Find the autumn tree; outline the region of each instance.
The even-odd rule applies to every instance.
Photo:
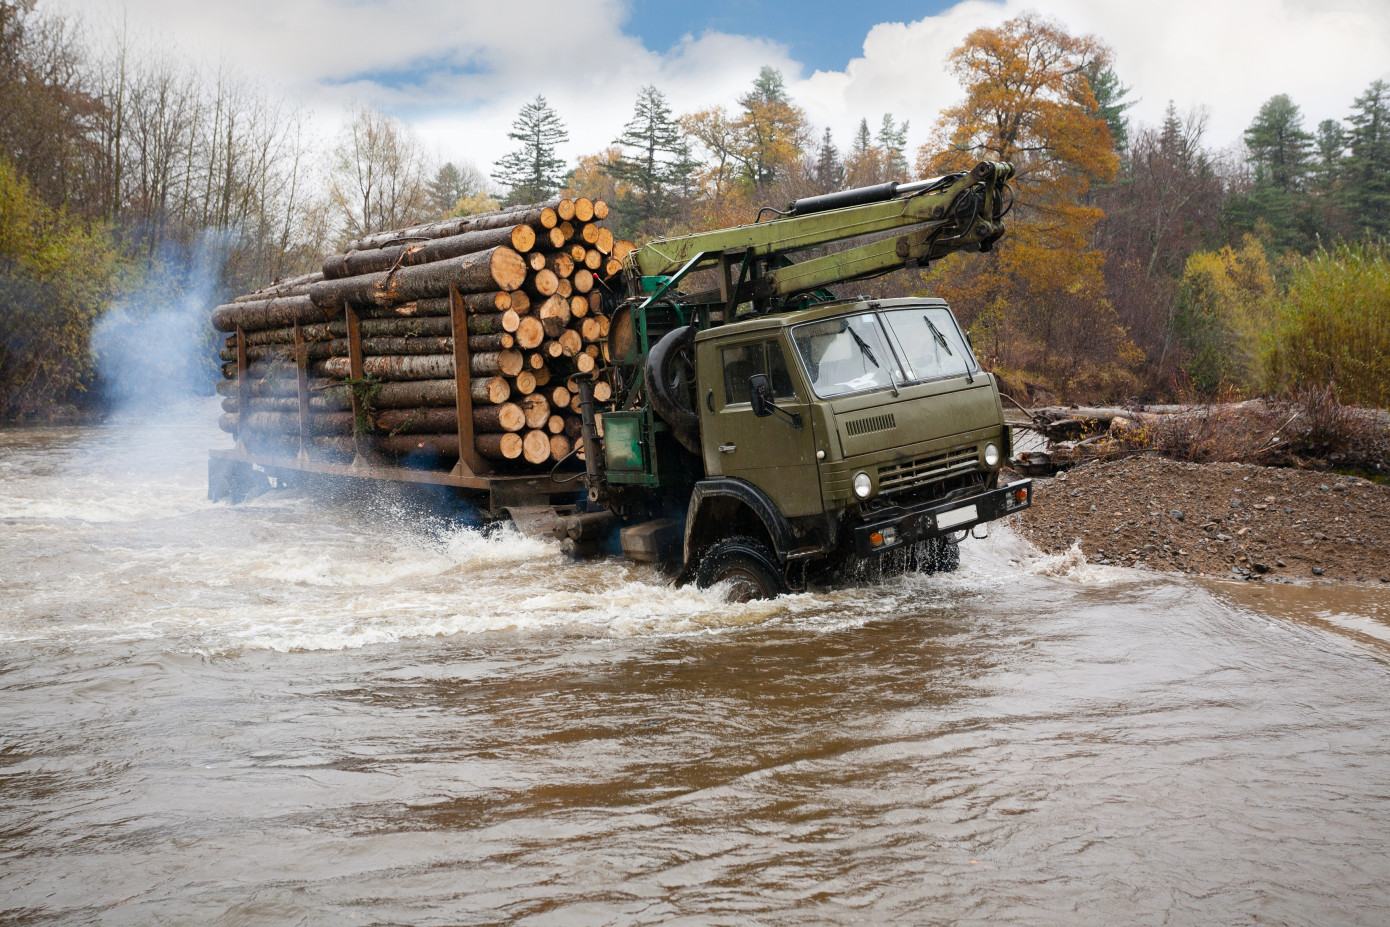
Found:
[[[886,151],[875,145],[866,118],[861,120],[845,162],[846,174],[845,187],[854,188],[878,184],[887,181],[888,169]]]
[[[380,230],[405,226],[429,216],[426,163],[420,144],[411,132],[398,122],[368,107],[359,107],[340,135],[332,154],[332,168],[330,176],[330,197],[336,208],[346,237],[352,238]]]
[[[744,112],[738,122],[739,140],[735,155],[741,166],[740,177],[748,185],[756,189],[764,189],[791,173],[800,163],[806,138],[806,126],[804,112],[793,104],[786,93],[784,80],[780,70],[764,65],[750,91],[737,99]]]
[[[980,160],[1009,161],[1017,171],[1009,230],[993,260],[956,256],[942,262],[927,276],[930,291],[953,302],[980,336],[975,342],[1004,365],[1044,372],[1062,388],[1114,393],[1133,388],[1132,370],[1140,358],[1106,296],[1102,255],[1091,244],[1102,211],[1084,200],[1094,183],[1112,178],[1119,162],[1087,74],[1110,63],[1110,51],[1095,37],[1069,35],[1060,25],[1028,12],[999,26],[973,32],[949,57],[948,66],[965,87],[965,100],[943,111],[933,139],[919,151],[918,172],[924,176],[971,168]]]
[[[564,162],[557,154],[558,146],[568,141],[568,132],[559,116],[549,105],[544,96],[538,94],[535,99],[523,105],[508,134],[509,138],[520,143],[519,147],[501,159],[492,177],[509,188],[507,202],[515,204],[540,202],[552,195],[562,186]]]

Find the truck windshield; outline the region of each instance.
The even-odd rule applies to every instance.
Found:
[[[870,313],[803,324],[793,328],[793,339],[815,393],[824,399],[850,393],[888,387],[904,376],[896,367],[897,360],[889,347],[877,317]]]
[[[951,313],[946,308],[924,306],[883,312],[885,321],[895,337],[910,370],[908,380],[923,380],[951,376],[960,376],[979,369]]]

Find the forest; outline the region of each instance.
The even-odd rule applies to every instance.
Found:
[[[1390,83],[1375,81],[1346,103],[1345,116],[1308,126],[1295,98],[1276,92],[1252,116],[1238,148],[1217,150],[1208,140],[1205,110],[1169,107],[1161,125],[1136,124],[1128,115],[1136,93],[1101,37],[1072,34],[1055,21],[1030,13],[969,35],[945,63],[960,85],[914,151],[907,144],[909,124],[890,113],[866,113],[848,141],[810,123],[777,70],[766,66],[742,96],[687,113],[674,112],[659,87],[635,88],[631,113],[612,113],[612,145],[566,161],[566,116],[539,94],[521,108],[490,175],[462,159],[437,163],[409,126],[368,106],[357,106],[336,135],[324,138],[288,96],[225,68],[213,70],[125,40],[96,47],[77,24],[26,0],[0,0],[0,337],[0,421],[37,423],[103,416],[122,400],[119,370],[157,380],[177,394],[208,394],[217,375],[208,309],[228,296],[315,267],[322,255],[367,232],[566,194],[606,199],[613,208],[608,224],[634,241],[755,221],[760,209],[810,194],[947,173],[987,159],[1012,161],[1018,169],[1008,234],[991,256],[958,256],[849,286],[844,294],[945,296],[967,327],[982,361],[1018,401],[1160,402],[1331,389],[1345,402],[1385,407],[1390,391]],[[147,350],[159,338],[187,342],[188,350]]]

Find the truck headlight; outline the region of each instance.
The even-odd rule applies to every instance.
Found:
[[[1000,462],[1000,453],[998,447],[992,443],[988,443],[985,448],[983,457],[986,466],[992,468],[997,467]]]
[[[868,474],[864,472],[859,472],[853,479],[853,488],[856,496],[862,499],[867,499],[870,495],[872,491],[872,481]]]

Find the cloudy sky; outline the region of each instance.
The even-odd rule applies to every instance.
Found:
[[[942,68],[946,55],[974,28],[996,25],[1029,8],[1054,18],[1074,33],[1094,33],[1114,48],[1116,69],[1138,102],[1130,113],[1135,121],[1157,123],[1169,99],[1183,112],[1200,105],[1210,112],[1208,143],[1221,148],[1236,142],[1264,99],[1286,92],[1302,107],[1310,130],[1320,119],[1345,117],[1352,100],[1374,79],[1390,79],[1390,0],[917,0],[704,0],[697,4],[628,0],[233,0],[49,0],[45,5],[79,13],[95,36],[123,18],[131,34],[213,68],[224,62],[309,107],[321,132],[332,132],[354,100],[369,103],[415,126],[439,157],[471,160],[486,171],[509,144],[504,134],[522,102],[545,94],[570,128],[569,157],[598,150],[619,133],[639,87],[654,83],[679,113],[735,100],[764,64],[782,69],[792,95],[816,127],[830,127],[843,150],[862,116],[876,127],[885,111],[911,122],[910,142],[919,145],[940,109],[960,97],[959,88]]]

